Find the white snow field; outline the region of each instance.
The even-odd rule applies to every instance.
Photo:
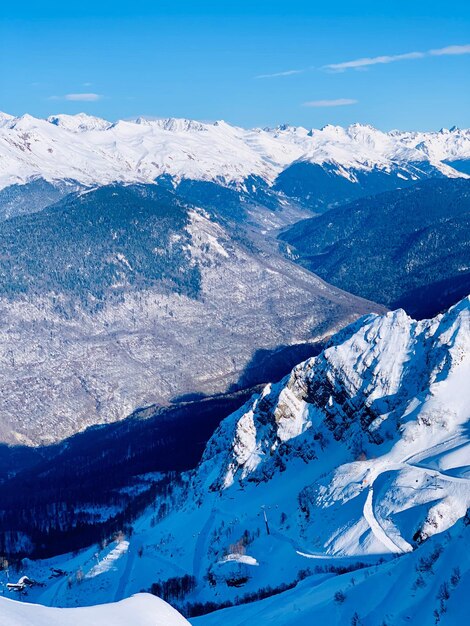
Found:
[[[3,598],[0,598],[0,622],[2,626],[164,626],[183,626],[188,624],[187,620],[168,604],[156,597],[149,594],[138,594],[116,603],[97,606],[68,609],[61,609],[23,603]]]
[[[159,175],[168,174],[179,180],[183,178],[230,183],[241,183],[250,176],[256,176],[271,184],[278,174],[294,162],[303,161],[318,164],[334,164],[338,175],[351,178],[350,170],[369,171],[377,169],[387,172],[400,167],[400,177],[412,178],[412,168],[407,170],[407,164],[429,163],[448,176],[465,176],[442,161],[470,158],[470,130],[455,129],[432,132],[383,132],[367,125],[354,124],[346,128],[328,125],[321,129],[284,126],[271,129],[243,129],[224,122],[204,123],[183,119],[136,120],[111,122],[87,115],[56,115],[42,120],[26,114],[19,118],[0,112],[0,188],[42,177],[49,181],[71,179],[87,185],[103,184],[115,181],[136,182],[153,182]]]
[[[262,393],[223,421],[209,442],[199,467],[189,475],[186,485],[167,499],[168,513],[159,513],[160,500],[136,521],[126,546],[113,543],[96,553],[96,545],[76,554],[37,562],[25,561],[23,574],[45,585],[31,587],[25,600],[56,606],[72,606],[115,601],[173,577],[194,576],[194,587],[185,596],[169,600],[188,615],[199,602],[212,611],[226,603],[255,602],[194,619],[194,625],[227,624],[237,626],[259,623],[299,626],[312,623],[374,626],[407,624],[463,624],[468,609],[470,507],[469,442],[470,390],[470,297],[433,319],[416,322],[400,310],[382,315],[367,315],[339,332],[321,354],[297,366],[281,382],[267,386]],[[50,578],[51,567],[64,569],[63,578]],[[97,561],[107,565],[96,569]]]

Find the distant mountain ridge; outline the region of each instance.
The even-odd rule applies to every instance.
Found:
[[[324,209],[348,199],[409,184],[414,181],[433,176],[465,177],[470,156],[470,130],[453,129],[436,132],[383,132],[367,125],[354,124],[346,128],[331,125],[320,129],[309,129],[284,125],[271,129],[243,129],[224,122],[206,123],[183,119],[137,120],[111,122],[83,114],[50,116],[47,120],[25,115],[18,117],[0,113],[0,188],[29,182],[35,178],[42,178],[48,181],[73,180],[85,186],[101,185],[116,182],[151,182],[168,175],[177,184],[184,180],[207,181],[244,190],[247,180],[252,179],[313,209]],[[338,187],[332,190],[332,180]]]
[[[386,192],[333,209],[320,216],[301,221],[286,229],[280,236],[290,257],[327,281],[355,294],[370,298],[391,308],[403,307],[411,314],[420,318],[432,316],[453,304],[470,292],[470,180],[445,178],[419,182],[409,188]]]

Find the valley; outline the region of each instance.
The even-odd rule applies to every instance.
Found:
[[[164,405],[185,394],[217,395],[235,387],[252,360],[263,354],[320,341],[346,321],[381,307],[354,297],[324,283],[314,275],[284,258],[258,228],[222,221],[156,185],[123,186],[118,184],[68,196],[49,208],[0,223],[0,232],[5,252],[0,279],[0,360],[4,374],[0,386],[0,437],[5,442],[35,445],[52,443],[98,423],[108,423],[124,418],[139,408],[154,404]]]
[[[339,626],[398,626],[412,621],[427,626],[464,624],[470,565],[468,558],[470,489],[468,425],[470,400],[465,384],[470,374],[470,302],[468,297],[469,131],[456,128],[436,132],[380,131],[368,125],[245,129],[225,123],[170,118],[109,121],[84,114],[40,117],[0,116],[0,618],[7,626],[80,624],[177,624],[246,626],[256,621],[283,626],[328,621]]]

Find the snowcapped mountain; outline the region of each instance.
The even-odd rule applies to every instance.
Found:
[[[48,116],[47,122],[59,127],[75,133],[98,130],[101,131],[109,129],[112,125],[112,123],[100,118],[81,113],[80,114],[72,115],[63,114]]]
[[[463,385],[470,373],[470,298],[466,298],[444,315],[429,321],[414,322],[401,310],[360,320],[337,334],[324,352],[300,365],[278,384],[269,386],[247,407],[223,422],[208,445],[200,469],[207,468],[204,483],[211,491],[268,483],[299,463],[307,483],[298,492],[300,512],[298,531],[309,550],[325,551],[333,555],[343,554],[400,553],[412,550],[413,545],[447,529],[464,516],[470,504],[470,483],[466,476],[469,448],[466,431],[470,414],[470,396]],[[317,521],[321,510],[320,529]],[[292,480],[285,481],[292,489]]]
[[[25,115],[19,118],[6,118],[0,125],[0,186],[29,181],[33,177],[41,177],[50,180],[69,178],[88,185],[104,184],[115,181],[150,182],[162,175],[169,174],[179,180],[183,178],[241,183],[251,175],[255,174],[265,180],[273,180],[280,169],[302,155],[302,148],[290,142],[280,142],[267,131],[246,131],[223,122],[204,124],[187,120],[165,120],[149,121],[142,119],[134,121],[119,121],[112,124],[82,114],[77,118],[73,116],[57,116],[44,120]]]
[[[196,615],[235,604],[257,602],[197,619],[195,624],[250,624],[254,618],[271,623],[299,625],[328,614],[333,624],[376,625],[379,613],[386,624],[397,624],[414,614],[420,616],[419,624],[454,623],[455,616],[462,615],[463,590],[470,574],[468,553],[470,492],[468,427],[470,415],[470,298],[466,298],[443,315],[417,323],[400,310],[381,316],[368,315],[340,331],[321,354],[298,365],[280,382],[270,385],[222,423],[209,442],[201,462],[186,483],[138,519],[128,540],[119,539],[96,554],[96,546],[81,553],[25,565],[25,574],[42,581],[52,566],[68,572],[83,571],[80,585],[60,578],[32,590],[30,600],[62,606],[106,601],[119,590],[119,598],[150,586],[189,614]]]
[[[470,131],[457,129],[426,133],[394,132],[385,133],[369,126],[355,124],[347,128],[332,126],[310,130],[300,127],[281,126],[274,129],[257,129],[247,130],[222,122],[204,123],[181,119],[175,119],[120,121],[114,123],[84,114],[51,116],[47,119],[38,119],[26,114],[17,118],[1,113],[0,118],[0,188],[40,177],[49,181],[71,179],[85,185],[105,184],[116,181],[151,182],[163,175],[170,175],[177,181],[184,179],[213,181],[224,184],[242,185],[247,178],[255,176],[271,186],[286,168],[299,163],[325,165],[339,177],[354,183],[361,174],[379,171],[385,175],[396,174],[394,184],[424,177],[431,172],[446,176],[466,176],[446,163],[470,159]]]
[[[302,160],[319,164],[327,162],[337,163],[339,167],[368,170],[374,167],[385,170],[401,165],[404,169],[410,163],[429,162],[451,176],[456,174],[440,164],[447,159],[466,158],[470,157],[470,131],[454,128],[451,132],[444,129],[438,132],[412,133],[396,131],[382,132],[369,125],[354,124],[346,128],[328,125],[319,130],[313,130],[307,135],[312,138]]]

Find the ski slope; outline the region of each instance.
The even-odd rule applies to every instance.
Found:
[[[396,626],[413,623],[422,626],[435,626],[437,622],[441,626],[460,626],[467,623],[469,607],[468,589],[470,582],[470,528],[460,524],[447,537],[435,538],[418,550],[391,561],[329,578],[316,584],[309,578],[301,582],[293,589],[250,604],[225,609],[189,620],[193,626],[251,626],[256,623],[274,626],[304,626],[312,624],[328,624],[332,626],[377,626],[381,625]]]

